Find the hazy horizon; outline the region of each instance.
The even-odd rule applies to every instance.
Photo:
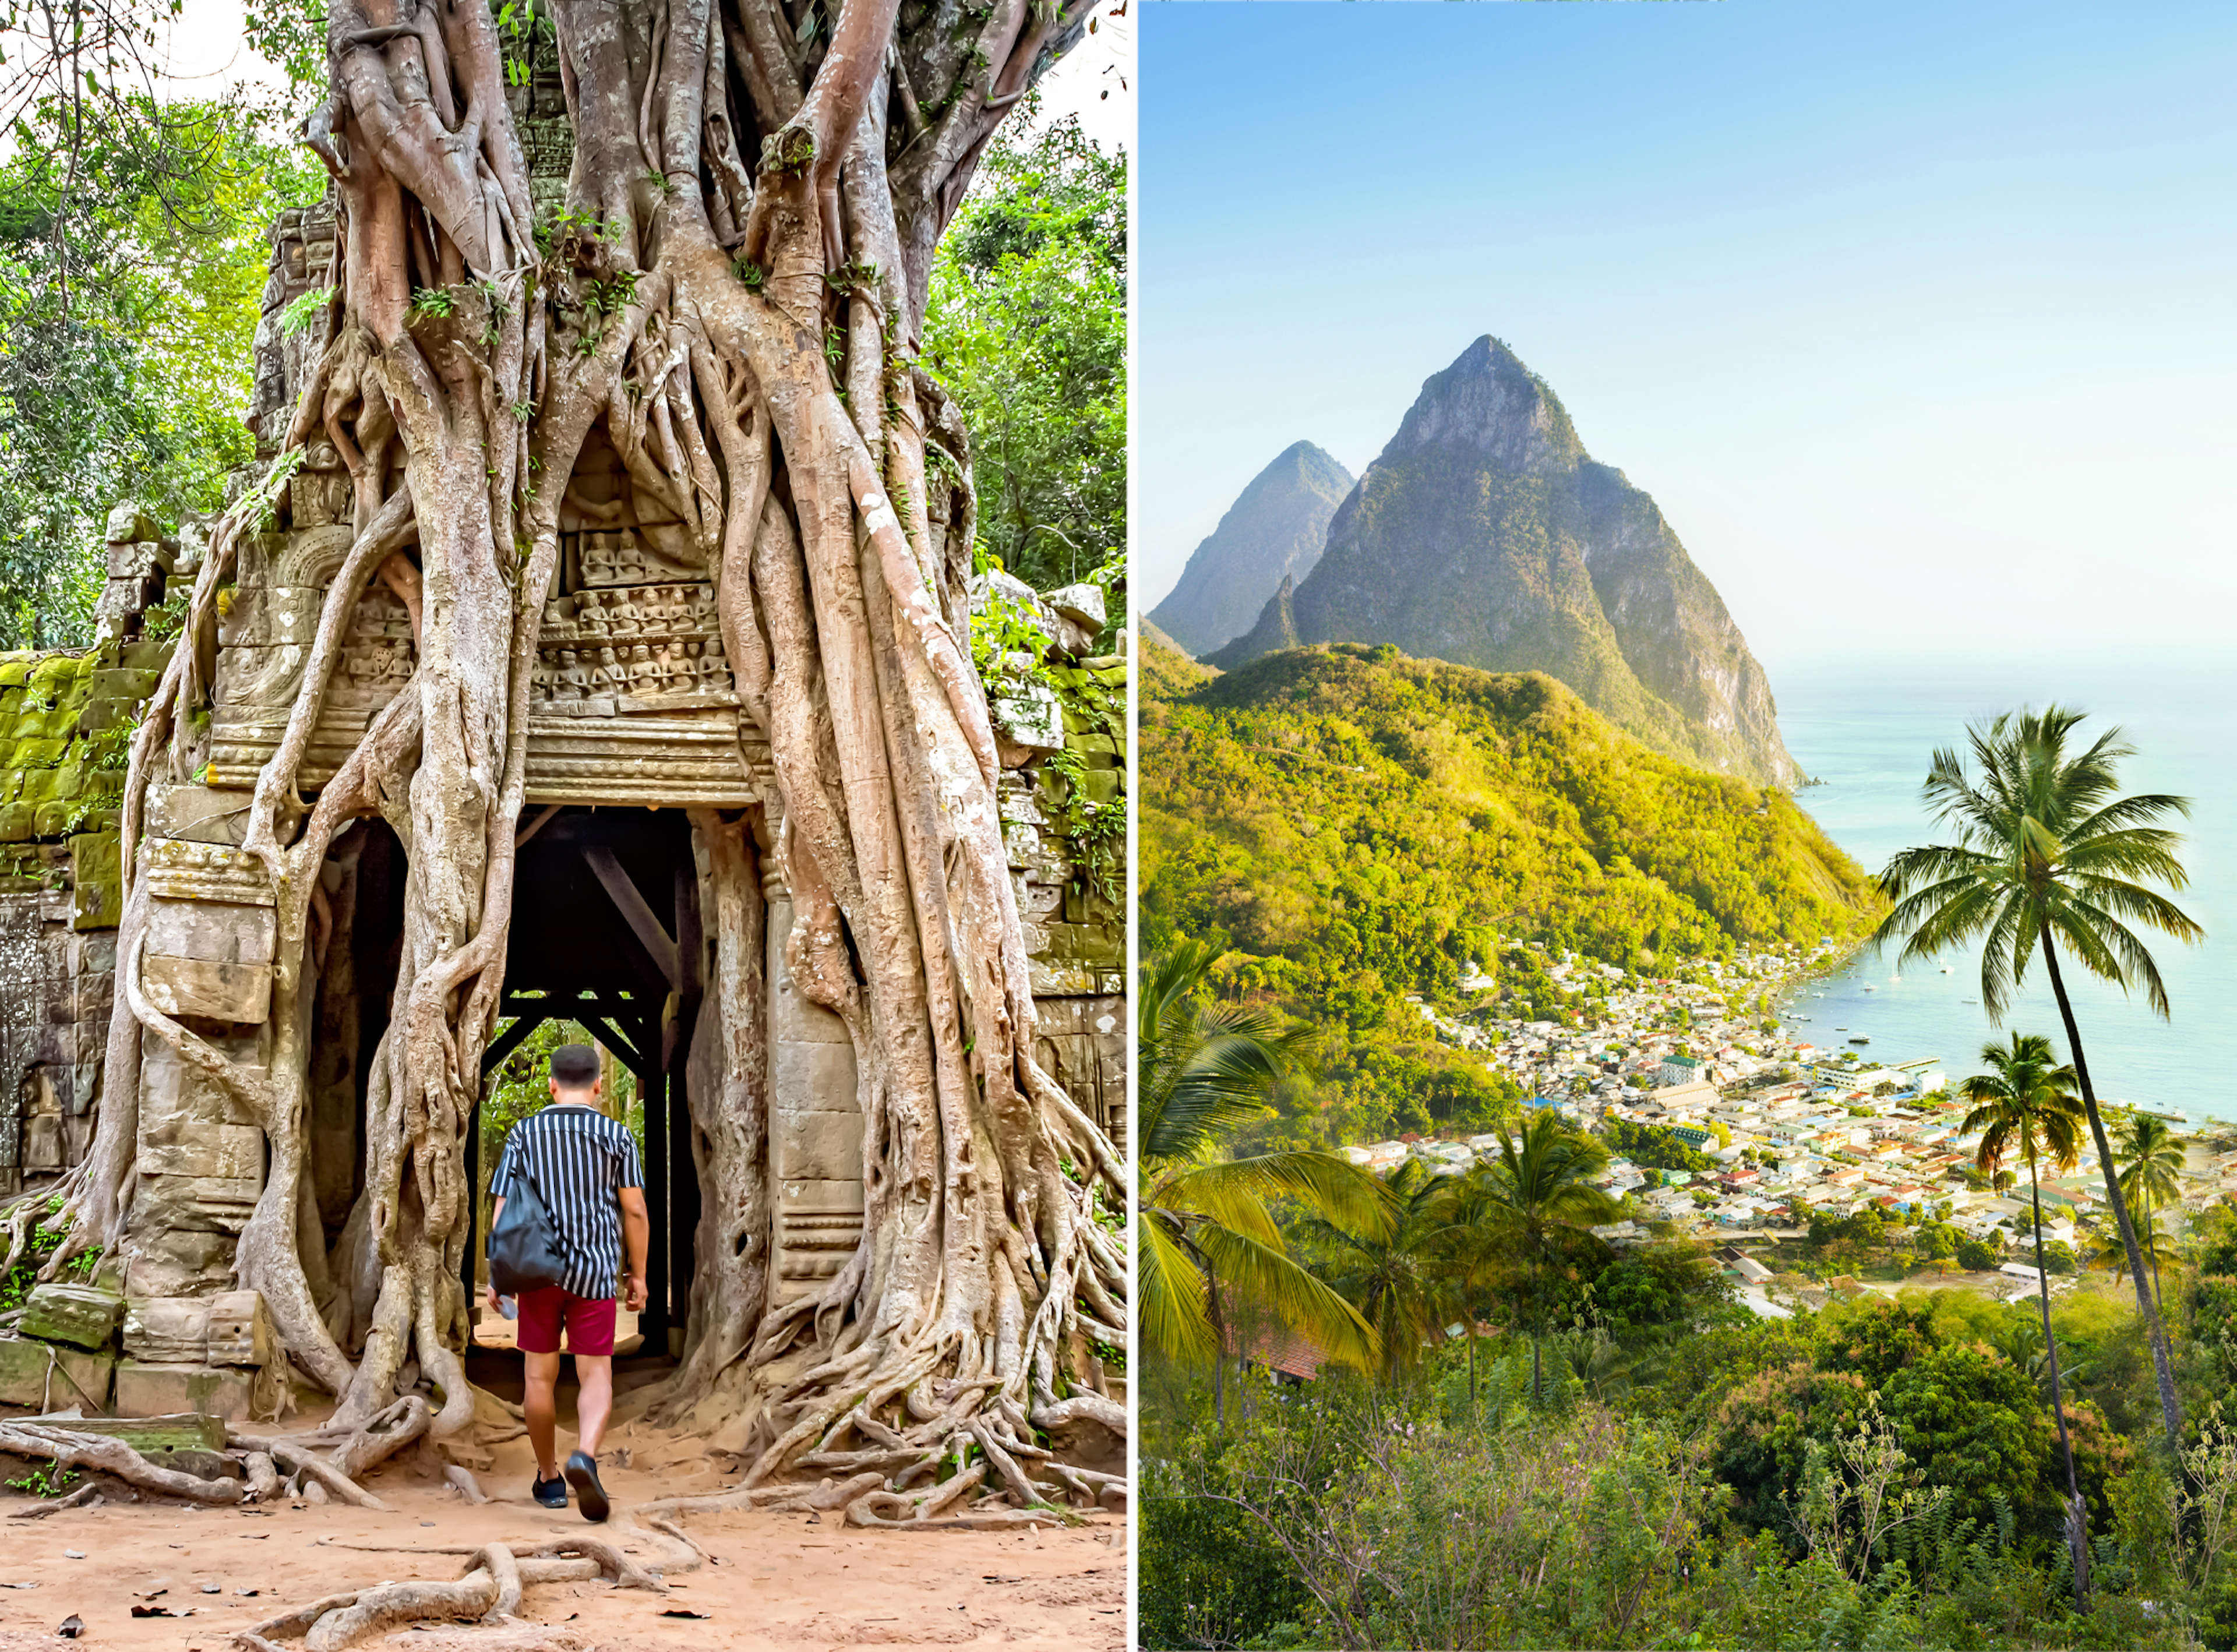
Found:
[[[2004,658],[2087,645],[2102,660],[2214,651],[2231,598],[2237,339],[2226,297],[2237,274],[2237,124],[2221,90],[2237,63],[2237,17],[2196,4],[2122,15],[2075,6],[1343,7],[1149,6],[1142,19],[1136,591],[1152,608],[1244,485],[1290,442],[1309,439],[1362,474],[1428,378],[1485,332],[1500,336],[1561,396],[1589,453],[1652,493],[1777,682],[1862,647],[1875,659]],[[1319,87],[1374,117],[1339,142],[1299,140],[1299,89]]]

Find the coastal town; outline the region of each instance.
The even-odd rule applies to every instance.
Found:
[[[2033,1290],[2036,1276],[2021,1244],[2029,1227],[2024,1166],[2012,1161],[1984,1175],[1976,1164],[1979,1136],[1963,1132],[1967,1106],[1951,1095],[1952,1077],[1937,1056],[1910,1052],[1892,1061],[1869,1058],[1863,1036],[1827,1045],[1796,1034],[1789,1003],[1805,981],[1844,961],[1830,939],[1815,948],[1737,954],[1732,961],[1698,960],[1660,979],[1519,942],[1513,949],[1528,977],[1551,985],[1557,1003],[1499,1001],[1496,980],[1472,961],[1461,974],[1461,993],[1489,1001],[1457,1014],[1416,1001],[1441,1042],[1482,1054],[1488,1070],[1522,1087],[1526,1110],[1550,1108],[1574,1126],[1602,1136],[1611,1153],[1600,1185],[1624,1201],[1624,1219],[1594,1231],[1614,1245],[1688,1236],[1718,1241],[1744,1286],[1759,1286],[1773,1272],[1738,1248],[1749,1241],[1791,1241],[1821,1219],[1838,1221],[1871,1211],[1897,1228],[1937,1219],[2012,1257],[1998,1269],[2014,1290]],[[1350,1160],[1383,1174],[1420,1159],[1433,1176],[1456,1176],[1500,1154],[1496,1133],[1440,1139],[1409,1137],[1344,1147]],[[2184,1130],[2181,1114],[2168,1114],[2187,1146],[2182,1208],[2167,1211],[2162,1226],[2177,1230],[2184,1214],[2237,1192],[2237,1140]],[[2045,1242],[2072,1249],[2105,1208],[2104,1179],[2088,1153],[2071,1173],[2042,1181]],[[1743,1292],[1758,1310],[1776,1312],[1757,1290]]]

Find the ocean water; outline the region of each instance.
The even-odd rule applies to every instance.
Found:
[[[2122,769],[2124,792],[2169,792],[2192,800],[2182,851],[2191,882],[2175,900],[2208,933],[2197,947],[2150,938],[2172,1003],[2169,1021],[2152,1014],[2141,991],[2128,995],[2088,975],[2068,954],[2060,957],[2098,1095],[2188,1113],[2192,1120],[2237,1120],[2237,673],[2215,663],[2093,661],[2074,665],[2054,662],[2001,671],[1910,665],[1799,670],[1774,677],[1785,743],[1807,775],[1827,783],[1798,791],[1798,801],[1871,873],[1904,848],[1942,840],[1918,795],[1936,748],[1963,745],[1967,724],[2000,711],[2056,701],[2089,711],[2083,736],[2115,723],[2137,751]],[[1954,1081],[1982,1068],[1980,1047],[2014,1030],[2048,1034],[2062,1054],[2067,1041],[2037,954],[2003,1028],[1990,1027],[1981,1006],[1978,949],[1896,968],[1894,948],[1879,955],[1867,951],[1832,978],[1812,984],[1790,1007],[1793,1030],[1821,1046],[1844,1047],[1852,1034],[1870,1038],[1862,1053],[1878,1061],[1938,1058]]]

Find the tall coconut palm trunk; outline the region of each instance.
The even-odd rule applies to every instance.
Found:
[[[2076,1021],[2062,978],[2048,924],[2040,930],[2041,948],[2063,1024],[2092,1138],[2099,1155],[2108,1195],[2134,1282],[2141,1312],[2148,1325],[2164,1428],[2171,1455],[2179,1460],[2181,1445],[2181,1408],[2173,1379],[2170,1351],[2151,1286],[2146,1277],[2140,1244],[2120,1190],[2119,1176],[2110,1142],[2094,1091]]]
[[[2077,1471],[2062,1401],[2062,1391],[2056,1343],[2051,1323],[2045,1261],[2036,1156],[2031,1149],[2028,1154],[2036,1259],[2038,1271],[2039,1301],[2054,1412],[2069,1484],[2068,1537],[2073,1560],[2076,1609],[2083,1609],[2089,1583],[2089,1557],[2086,1506],[2079,1487]]]

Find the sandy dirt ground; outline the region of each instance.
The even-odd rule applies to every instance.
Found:
[[[496,1465],[478,1477],[492,1502],[472,1507],[440,1482],[430,1457],[408,1454],[366,1479],[392,1512],[297,1503],[204,1510],[122,1501],[0,1523],[0,1652],[33,1644],[58,1648],[56,1629],[74,1616],[84,1625],[76,1644],[234,1651],[232,1635],[322,1596],[387,1581],[458,1577],[468,1563],[463,1556],[409,1551],[599,1533],[650,1563],[672,1547],[633,1523],[630,1509],[656,1497],[718,1491],[738,1478],[736,1460],[623,1425],[610,1436],[601,1461],[615,1516],[604,1528],[534,1504],[528,1494],[533,1459],[524,1439],[494,1446]],[[531,1585],[518,1623],[489,1627],[426,1623],[359,1643],[465,1652],[595,1652],[595,1649],[828,1649],[903,1644],[1119,1652],[1124,1643],[1127,1536],[1124,1517],[1094,1514],[1079,1527],[1020,1531],[872,1532],[845,1527],[837,1516],[743,1512],[687,1517],[681,1524],[709,1559],[700,1569],[670,1573],[665,1596],[593,1583]],[[0,1492],[0,1516],[33,1506],[30,1497]],[[134,1617],[134,1607],[175,1615]]]

